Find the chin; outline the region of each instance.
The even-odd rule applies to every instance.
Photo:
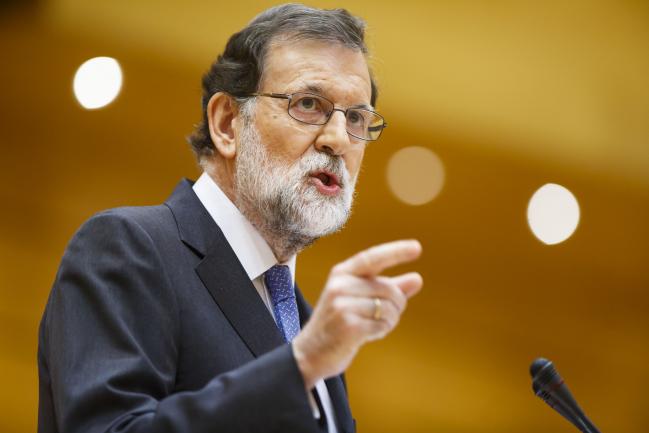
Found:
[[[303,235],[314,238],[318,238],[330,235],[341,230],[344,226],[349,218],[351,209],[347,208],[343,209],[337,208],[330,205],[326,206],[320,206],[315,209],[311,209],[301,216],[302,222],[300,228]]]

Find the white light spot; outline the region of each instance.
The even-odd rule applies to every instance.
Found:
[[[441,192],[444,183],[445,173],[443,163],[435,153],[424,147],[413,146],[401,149],[392,156],[387,166],[387,179],[389,187],[398,199],[410,205],[420,205],[430,202]]]
[[[82,106],[87,109],[95,109],[103,107],[112,102],[119,93],[122,85],[122,72],[119,64],[115,59],[108,57],[95,57],[84,62],[78,69],[74,77],[73,86],[74,93],[77,99]]]
[[[553,245],[564,241],[572,235],[578,226],[580,215],[579,205],[574,195],[566,188],[558,184],[548,183],[537,190],[533,195],[530,200],[527,211],[527,215],[529,226],[536,237],[545,244]]]

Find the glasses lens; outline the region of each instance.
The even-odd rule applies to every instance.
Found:
[[[331,102],[315,94],[303,93],[296,93],[290,98],[288,111],[290,115],[297,120],[311,124],[325,124],[333,108],[333,106]]]
[[[351,134],[359,138],[372,141],[378,139],[383,129],[384,124],[384,120],[381,116],[374,112],[362,109],[349,109],[347,112],[347,131]]]

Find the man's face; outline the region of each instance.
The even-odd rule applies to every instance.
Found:
[[[343,113],[335,111],[326,125],[308,125],[293,119],[287,112],[288,100],[263,97],[257,97],[251,113],[243,114],[244,124],[238,137],[235,184],[237,206],[253,221],[276,234],[308,243],[341,227],[349,215],[355,182],[359,171],[366,143],[350,136],[346,130],[346,121]],[[271,46],[267,54],[260,93],[278,93],[291,94],[297,92],[317,93],[334,102],[336,108],[370,104],[371,88],[368,68],[363,54],[340,45],[316,41],[279,42]],[[323,177],[323,172],[333,176]]]
[[[297,41],[272,44],[268,51],[261,85],[260,93],[285,93],[306,92],[320,94],[335,103],[336,108],[345,108],[358,104],[370,105],[371,85],[367,64],[362,53],[345,47],[341,45],[318,41]],[[350,175],[355,178],[359,171],[364,151],[364,143],[357,140],[352,141],[346,131],[344,114],[336,111],[326,125],[306,125],[291,118],[286,111],[287,101],[279,99],[259,98],[255,115],[255,123],[262,141],[270,153],[283,162],[291,163],[296,161],[307,152],[315,150],[324,151],[324,147],[328,147],[341,156]]]

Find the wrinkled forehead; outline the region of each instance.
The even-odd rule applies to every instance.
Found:
[[[269,45],[264,60],[263,72],[260,82],[260,92],[291,93],[303,91],[321,94],[337,103],[348,103],[370,105],[371,99],[371,78],[366,58],[360,50],[351,48],[337,42],[316,40],[294,40],[278,39]]]

